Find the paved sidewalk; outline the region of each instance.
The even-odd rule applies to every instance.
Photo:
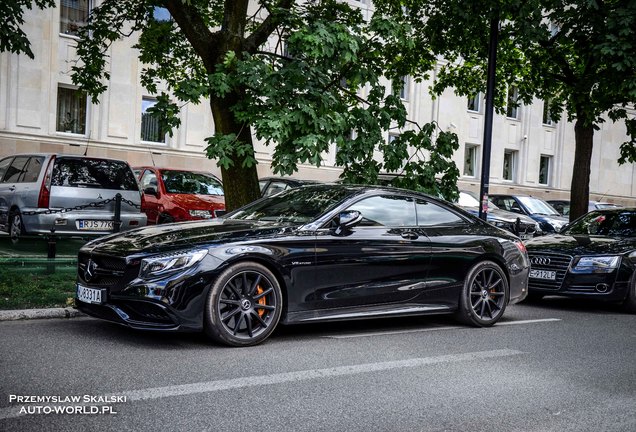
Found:
[[[22,320],[37,319],[60,318],[74,318],[86,315],[76,309],[69,307],[66,308],[56,308],[34,309],[10,310],[0,310],[0,321],[7,321]]]

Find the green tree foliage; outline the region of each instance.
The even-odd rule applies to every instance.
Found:
[[[557,121],[562,115],[575,123],[576,148],[571,189],[571,219],[587,212],[592,147],[594,131],[608,118],[614,121],[624,121],[630,140],[622,144],[620,163],[636,161],[636,121],[633,114],[636,101],[636,2],[632,0],[574,0],[565,2],[558,0],[484,0],[477,2],[458,0],[378,0],[374,3],[381,9],[407,7],[406,18],[418,31],[418,39],[448,62],[439,71],[433,91],[439,94],[446,88],[453,87],[458,95],[469,95],[485,90],[490,19],[496,16],[500,21],[497,73],[496,108],[500,113],[504,112],[507,86],[513,83],[519,90],[519,102],[530,104],[535,96],[548,103],[551,117]]]
[[[31,10],[34,6],[40,9],[55,6],[55,0],[9,0],[0,2],[0,52],[6,51],[18,54],[23,53],[33,60],[34,56],[30,43],[22,28],[24,21],[24,14],[25,10]]]
[[[152,109],[160,117],[162,128],[170,131],[179,125],[179,109],[186,103],[210,103],[215,129],[207,141],[207,156],[217,160],[223,174],[227,208],[232,209],[259,197],[252,136],[273,147],[272,167],[275,173],[289,175],[296,171],[299,163],[321,164],[326,152],[335,148],[337,164],[343,167],[345,181],[374,183],[380,170],[403,174],[399,184],[453,198],[457,195],[456,182],[459,173],[451,158],[458,145],[456,135],[438,131],[435,124],[418,125],[409,120],[403,102],[398,95],[406,75],[422,80],[436,63],[436,58],[418,40],[418,32],[405,20],[401,9],[385,10],[366,19],[359,10],[336,0],[306,1],[280,0],[188,1],[170,0],[156,1],[105,0],[93,11],[89,25],[82,30],[77,50],[80,60],[73,70],[73,81],[97,100],[109,85],[108,58],[111,44],[121,38],[137,34],[139,57],[144,65],[140,80],[147,90],[159,95],[158,102]],[[402,132],[391,144],[386,142],[387,130]],[[167,8],[171,18],[160,19],[156,7]]]

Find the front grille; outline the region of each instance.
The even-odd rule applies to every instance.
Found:
[[[138,275],[139,269],[139,265],[126,265],[126,258],[98,255],[93,255],[81,252],[78,256],[78,277],[81,283],[88,286],[107,287],[113,291],[117,291],[121,289]],[[89,261],[92,261],[90,271],[88,271]]]
[[[529,256],[531,264],[531,270],[539,270],[554,271],[556,272],[556,276],[555,280],[529,278],[529,287],[530,289],[534,288],[556,290],[560,289],[573,257],[566,255],[551,254],[543,253],[529,253]]]

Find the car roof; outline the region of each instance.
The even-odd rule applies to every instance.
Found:
[[[36,156],[47,157],[54,156],[57,158],[68,158],[91,159],[107,160],[110,161],[124,162],[129,163],[125,160],[121,159],[98,156],[91,156],[78,154],[54,153],[35,152],[31,153],[19,153],[3,156],[2,159],[10,157],[22,157],[26,156],[31,157]]]

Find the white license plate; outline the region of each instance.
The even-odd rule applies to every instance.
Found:
[[[528,277],[538,279],[555,280],[556,278],[556,271],[536,270],[531,270]]]
[[[77,287],[77,299],[83,302],[88,303],[100,304],[103,303],[103,294],[105,290],[99,289],[88,288],[78,284]]]
[[[78,230],[95,231],[112,231],[114,226],[114,222],[107,220],[79,220],[76,222]]]

